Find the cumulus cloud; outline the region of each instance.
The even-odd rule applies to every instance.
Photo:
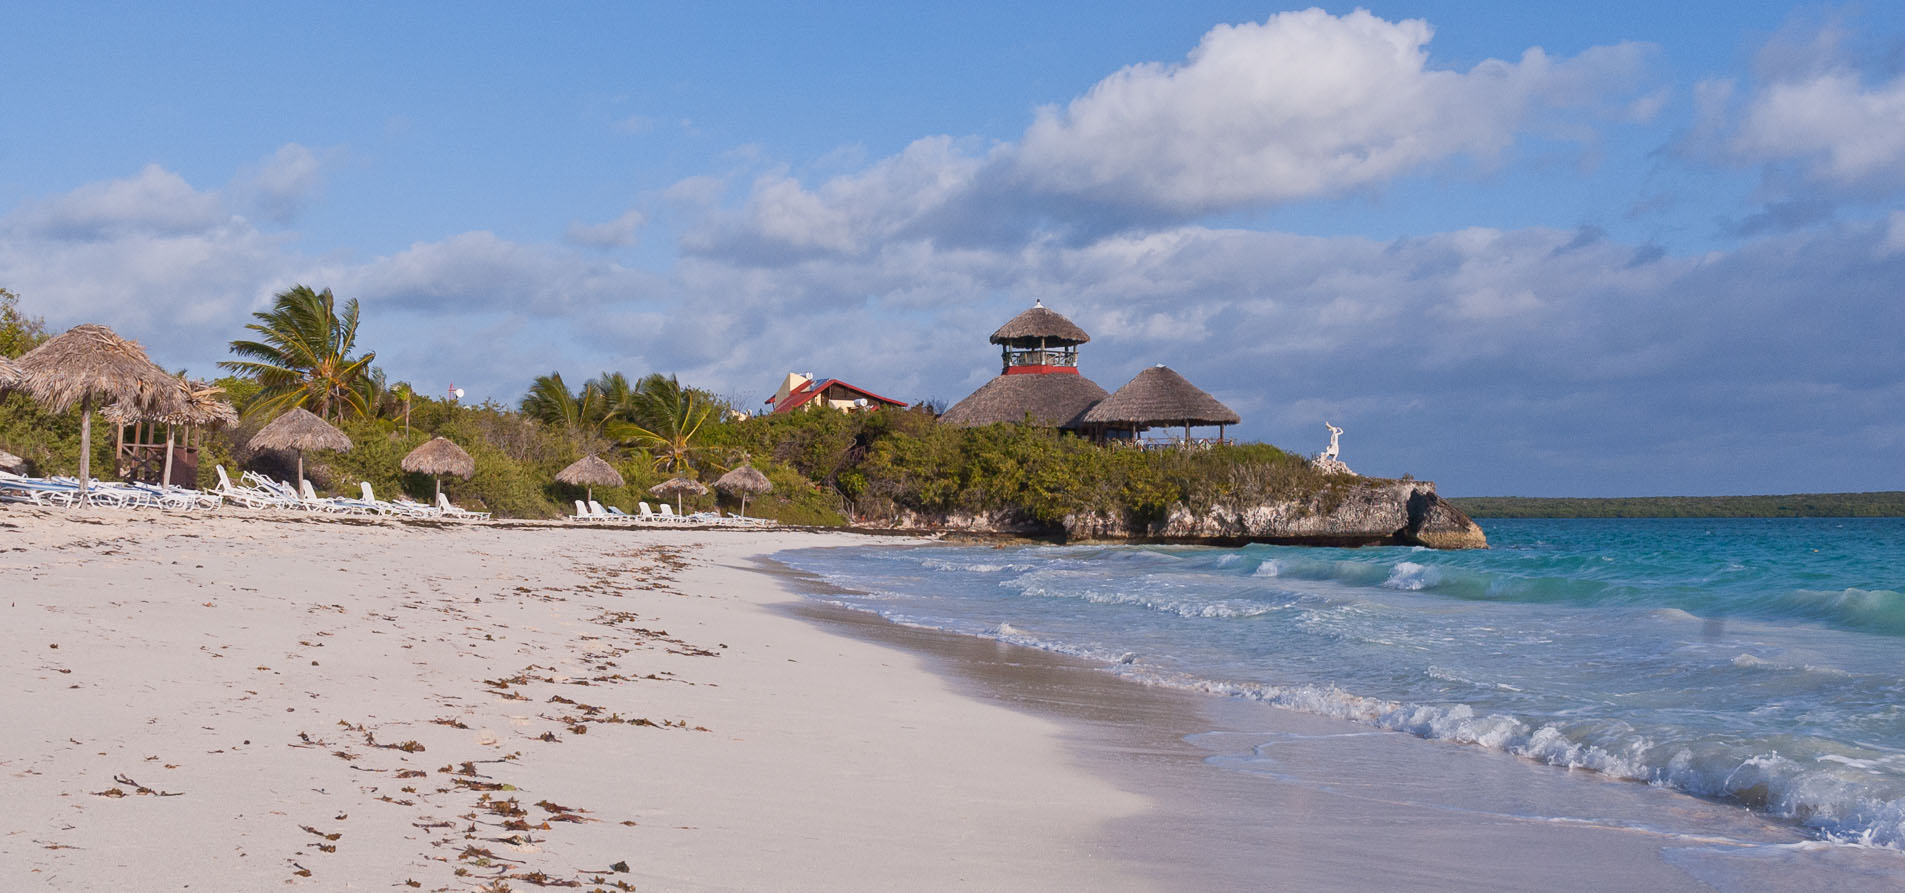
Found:
[[[290,223],[322,190],[324,179],[324,161],[319,154],[297,143],[287,143],[266,158],[242,170],[227,189],[236,204],[250,209],[260,217],[281,224]]]
[[[1331,195],[1381,182],[1460,155],[1488,159],[1513,142],[1533,111],[1544,107],[1592,105],[1638,78],[1647,50],[1636,43],[1596,48],[1570,59],[1554,59],[1535,47],[1515,61],[1487,60],[1464,72],[1434,69],[1426,48],[1434,30],[1423,20],[1386,21],[1361,10],[1340,17],[1314,9],[1276,14],[1262,23],[1214,27],[1180,65],[1132,65],[1101,81],[1063,109],[1044,108],[1021,140],[1016,167],[1031,188],[1084,195],[1108,204],[1142,204],[1190,214]]]
[[[1490,163],[1531,128],[1555,136],[1579,135],[1553,111],[1590,109],[1611,122],[1652,116],[1662,101],[1658,93],[1636,96],[1653,49],[1634,43],[1592,48],[1567,59],[1529,48],[1516,61],[1486,60],[1463,71],[1436,69],[1426,49],[1433,30],[1421,20],[1387,21],[1360,10],[1341,17],[1313,10],[1278,14],[1261,23],[1214,27],[1182,63],[1141,63],[1114,73],[1065,106],[1043,108],[1018,142],[993,145],[941,136],[916,140],[899,154],[811,186],[778,169],[756,177],[742,210],[711,218],[684,241],[689,252],[755,256],[767,264],[826,252],[850,256],[894,239],[929,238],[940,244],[999,245],[1055,232],[1082,241],[1133,226],[1169,226],[1212,214],[1360,191],[1461,158]]]
[[[131,177],[86,184],[63,195],[32,202],[8,216],[9,230],[27,237],[73,240],[101,239],[122,236],[167,236],[203,231],[221,224],[229,217],[217,193],[198,191],[177,174],[151,163]]]
[[[1853,71],[1836,70],[1770,84],[1750,99],[1728,147],[1740,157],[1758,161],[1797,160],[1809,178],[1838,187],[1876,186],[1890,189],[1905,186],[1905,75],[1879,83],[1867,83]]]
[[[646,217],[638,210],[631,209],[613,220],[596,224],[586,224],[579,222],[572,222],[565,231],[565,240],[573,244],[587,247],[604,248],[623,247],[634,244],[638,232],[646,221]]]

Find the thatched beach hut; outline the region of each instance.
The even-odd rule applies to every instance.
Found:
[[[595,455],[591,454],[573,463],[558,473],[556,477],[559,482],[586,488],[587,499],[593,502],[592,487],[596,485],[609,486],[622,486],[626,482],[615,468]]]
[[[459,446],[439,435],[407,454],[399,465],[406,472],[432,474],[436,489],[437,499],[441,497],[440,475],[448,473],[468,481],[474,474],[475,466],[473,458]]]
[[[715,489],[731,493],[739,493],[742,502],[741,515],[745,517],[747,495],[769,492],[772,488],[771,482],[763,473],[750,465],[743,465],[733,469],[715,481],[714,485]]]
[[[345,434],[314,414],[300,407],[294,407],[258,431],[247,444],[251,450],[296,450],[298,457],[296,485],[301,487],[303,479],[303,455],[306,450],[322,449],[344,451],[354,446]]]
[[[224,388],[204,381],[173,378],[177,389],[176,400],[166,408],[151,408],[117,402],[103,409],[100,415],[117,426],[116,457],[122,475],[151,474],[153,464],[163,460],[163,470],[159,474],[160,483],[170,487],[175,477],[181,477],[183,486],[196,488],[198,434],[201,429],[213,429],[235,425],[238,420],[237,411],[223,399]],[[184,453],[183,472],[175,471],[176,455],[182,447]],[[158,423],[166,425],[166,440],[162,443],[156,440]],[[183,444],[178,443],[176,426],[185,426]],[[132,441],[127,440],[127,427],[133,428]]]
[[[1091,340],[1088,334],[1065,317],[1035,302],[1035,306],[1014,317],[992,334],[988,341],[1001,347],[1002,373],[943,413],[939,421],[956,426],[974,426],[1030,420],[1037,425],[1071,429],[1079,426],[1082,413],[1107,394],[1105,390],[1079,373],[1076,347]]]
[[[1190,442],[1189,429],[1193,426],[1218,426],[1221,441],[1223,426],[1239,423],[1240,418],[1234,411],[1166,366],[1160,364],[1141,372],[1125,385],[1083,414],[1082,419],[1085,427],[1100,433],[1129,430],[1135,435],[1142,430],[1155,427],[1183,427],[1185,444]]]
[[[23,376],[22,389],[52,412],[63,413],[77,404],[82,411],[79,477],[82,496],[89,488],[92,407],[96,404],[123,403],[149,412],[164,413],[177,409],[179,388],[175,379],[150,361],[142,348],[135,342],[120,337],[103,325],[84,324],[58,335],[25,354],[16,363]]]

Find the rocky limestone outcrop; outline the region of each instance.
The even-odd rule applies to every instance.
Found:
[[[1319,491],[1304,499],[1238,507],[1214,506],[1200,511],[1180,504],[1172,507],[1162,520],[1146,523],[1101,513],[1068,516],[1061,525],[1045,524],[1009,511],[938,516],[906,512],[878,526],[889,529],[1007,535],[1061,539],[1068,542],[1129,541],[1231,544],[1254,542],[1331,546],[1416,545],[1440,549],[1487,548],[1485,533],[1470,518],[1438,496],[1431,482],[1358,479],[1339,487]]]

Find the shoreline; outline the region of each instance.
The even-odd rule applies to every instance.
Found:
[[[1109,889],[1527,889],[1765,889],[1891,889],[1900,875],[1900,853],[1818,843],[1733,807],[1470,748],[1197,692],[1138,684],[1080,658],[900,623],[824,602],[826,584],[773,558],[788,549],[906,542],[837,532],[606,528],[576,525],[388,524],[239,516],[205,517],[0,511],[0,579],[9,580],[0,662],[17,681],[0,734],[0,767],[14,792],[0,831],[0,883],[9,888],[367,886],[453,890],[574,880],[587,889]]]
[[[1891,890],[1905,877],[1905,852],[1819,841],[1801,829],[1726,803],[1487,750],[1203,692],[1149,685],[1115,676],[1102,663],[982,637],[896,623],[866,611],[822,602],[795,608],[793,612],[823,627],[931,656],[930,667],[959,682],[962,693],[1064,723],[1068,748],[1083,766],[1148,799],[1151,809],[1106,825],[1106,843],[1164,889],[1372,889],[1402,885],[1428,890],[1526,889],[1532,875],[1549,889],[1753,890],[1758,889]],[[823,598],[836,587],[801,570],[779,566],[806,591]]]

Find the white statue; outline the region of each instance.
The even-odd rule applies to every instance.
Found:
[[[1325,425],[1330,433],[1329,445],[1321,457],[1327,460],[1336,460],[1339,456],[1339,439],[1344,430],[1325,421]]]

